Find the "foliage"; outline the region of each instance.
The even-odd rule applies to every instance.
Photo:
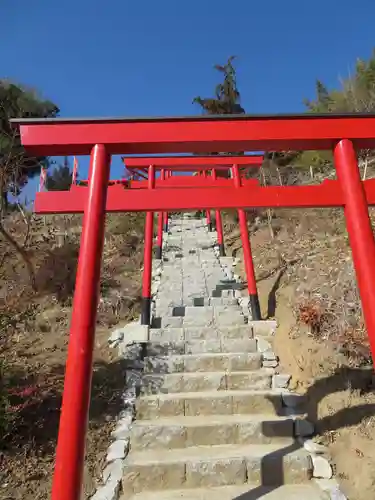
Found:
[[[39,173],[42,165],[46,166],[48,163],[48,159],[44,157],[32,157],[28,155],[22,146],[19,132],[16,128],[12,127],[9,121],[12,118],[41,118],[54,117],[58,114],[59,110],[56,105],[49,101],[40,98],[35,91],[29,90],[21,86],[4,80],[0,80],[0,187],[3,194],[2,202],[7,204],[7,193],[17,195],[22,188],[27,182],[29,178]]]
[[[69,190],[71,186],[72,182],[72,173],[69,166],[67,157],[65,157],[64,164],[57,167],[53,170],[52,174],[47,174],[46,183],[46,189],[49,191],[62,191]]]
[[[223,82],[218,84],[215,89],[215,98],[203,98],[199,96],[193,99],[193,103],[199,104],[205,113],[213,115],[232,114],[241,114],[246,112],[240,105],[240,93],[237,87],[236,72],[233,63],[235,56],[231,56],[225,65],[215,65],[214,68],[223,74],[224,78]]]
[[[317,80],[315,86],[316,99],[310,100],[306,99],[303,101],[307,109],[307,113],[320,113],[324,114],[331,113],[375,112],[375,49],[368,61],[360,59],[356,62],[354,74],[349,76],[345,79],[340,79],[340,85],[338,89],[329,90],[321,80]],[[280,167],[285,167],[290,165],[302,169],[312,169],[316,172],[327,172],[327,167],[332,166],[333,160],[332,151],[306,151],[302,152],[288,151],[289,152],[269,153],[268,157],[272,157],[276,165]],[[363,150],[359,152],[360,165],[375,155],[371,150]]]
[[[17,196],[30,178],[39,173],[42,166],[48,166],[48,157],[33,157],[27,154],[21,143],[19,130],[10,124],[10,118],[40,118],[55,117],[59,111],[56,105],[49,101],[43,100],[33,91],[4,80],[0,80],[0,198],[0,233],[7,242],[23,259],[29,272],[31,282],[35,288],[35,274],[28,253],[25,248],[29,227],[27,222],[27,230],[24,244],[20,245],[15,237],[8,232],[4,225],[4,217],[7,212],[8,204],[8,193]]]
[[[223,81],[215,87],[215,98],[203,98],[199,96],[193,99],[193,103],[199,104],[205,114],[214,115],[239,114],[245,113],[245,111],[240,104],[240,93],[237,86],[236,71],[233,62],[236,56],[231,56],[225,65],[216,65],[213,67],[223,75]],[[225,171],[217,171],[217,177],[227,177],[228,173]],[[232,152],[231,154],[245,154],[242,152]],[[217,153],[211,152],[210,155],[218,155],[223,153]],[[229,153],[224,153],[226,155]]]

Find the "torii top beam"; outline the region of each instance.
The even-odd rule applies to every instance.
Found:
[[[233,167],[234,164],[238,165],[240,169],[259,167],[263,164],[264,159],[264,155],[235,155],[231,156],[215,155],[213,156],[177,156],[155,157],[150,156],[146,157],[122,157],[123,162],[128,170],[142,170],[146,169],[152,164],[156,170],[166,169],[173,171],[198,171],[211,170],[214,168],[218,170],[227,170]]]
[[[207,153],[214,151],[224,152],[243,151],[277,151],[294,149],[299,150],[330,150],[340,139],[351,139],[356,148],[375,149],[375,114],[354,114],[248,115],[233,115],[163,118],[54,119],[14,119],[11,124],[20,126],[22,145],[33,155],[88,155],[95,144],[104,144],[109,154]]]

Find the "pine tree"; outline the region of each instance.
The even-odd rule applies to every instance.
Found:
[[[69,190],[71,186],[72,182],[72,173],[70,169],[67,156],[64,159],[64,164],[57,167],[53,170],[52,174],[47,174],[46,185],[46,189],[49,191],[62,191]]]
[[[199,104],[203,110],[204,113],[213,115],[232,114],[243,114],[245,111],[240,104],[240,93],[237,87],[236,72],[233,63],[235,56],[231,56],[225,65],[216,65],[213,67],[224,76],[223,82],[216,86],[214,98],[203,98],[199,96],[193,99],[193,103]]]

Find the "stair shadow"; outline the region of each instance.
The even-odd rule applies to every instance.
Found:
[[[358,369],[346,367],[340,367],[331,375],[318,380],[306,391],[305,397],[308,419],[314,423],[317,431],[321,434],[328,431],[336,431],[342,428],[359,424],[363,419],[375,416],[375,404],[365,404],[343,409],[334,414],[318,419],[318,403],[330,394],[348,389],[358,390],[363,394],[375,393],[375,388],[373,372],[372,368]],[[276,490],[284,484],[283,460],[287,454],[304,447],[297,441],[291,445],[282,448],[266,456],[261,465],[261,485],[250,491],[236,497],[232,500],[258,500],[265,494]],[[272,474],[273,485],[268,486],[270,474]],[[263,428],[263,432],[267,437],[267,424]],[[279,409],[275,408],[279,417],[283,414]]]
[[[268,296],[267,309],[267,319],[275,317],[276,309],[277,305],[276,294],[280,286],[281,281],[285,273],[289,267],[294,265],[299,262],[299,258],[289,262],[279,269],[276,279],[270,291]],[[260,281],[267,279],[273,275],[275,271],[272,271],[263,277]]]
[[[267,319],[269,319],[275,317],[277,303],[276,298],[276,294],[279,288],[281,281],[281,280],[284,275],[286,271],[286,266],[279,271],[276,279],[270,291],[268,296],[267,309]]]

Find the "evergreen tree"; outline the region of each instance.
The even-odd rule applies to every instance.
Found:
[[[223,75],[223,81],[216,86],[215,91],[215,97],[211,98],[203,98],[199,96],[193,99],[193,103],[197,103],[202,109],[204,114],[214,115],[243,114],[245,111],[240,104],[240,93],[237,86],[236,71],[233,62],[236,56],[231,56],[225,65],[216,65],[213,67]],[[219,170],[216,174],[220,177],[228,177],[228,172]],[[222,154],[227,155],[228,153],[211,152],[206,154],[214,155],[218,155]],[[229,154],[235,155],[244,154],[243,152],[233,152]]]
[[[59,110],[56,105],[49,101],[44,100],[39,97],[36,92],[4,80],[0,80],[0,188],[2,194],[0,212],[2,208],[6,208],[8,200],[8,193],[17,195],[30,178],[39,174],[42,166],[46,167],[48,164],[48,159],[44,157],[34,157],[29,155],[24,149],[21,144],[19,131],[11,126],[9,122],[10,118],[41,118],[54,117],[58,114]]]
[[[71,189],[72,179],[72,173],[70,169],[67,156],[64,159],[64,164],[57,167],[53,170],[52,174],[47,174],[46,185],[46,189],[49,191],[63,191]]]
[[[235,56],[231,56],[225,65],[216,65],[213,67],[224,76],[224,80],[216,86],[214,98],[203,98],[199,96],[193,99],[193,103],[199,104],[203,110],[204,113],[213,115],[232,114],[240,114],[245,113],[245,111],[240,104],[240,93],[237,87],[236,72],[233,63]]]

